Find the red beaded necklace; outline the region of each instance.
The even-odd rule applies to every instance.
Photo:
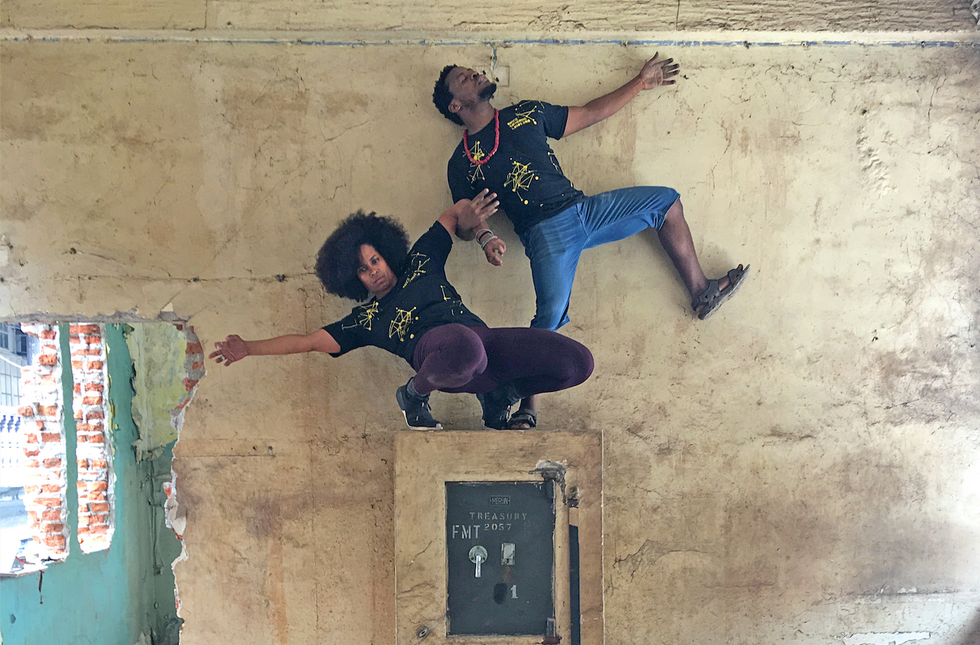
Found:
[[[468,143],[467,132],[468,131],[464,130],[463,137],[464,149],[466,156],[472,165],[473,164],[479,166],[486,164],[498,149],[500,137],[499,118],[499,112],[495,108],[494,112],[495,134],[495,141],[493,149],[491,152],[479,160],[476,160],[471,154]]]

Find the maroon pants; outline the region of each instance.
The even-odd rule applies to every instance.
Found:
[[[594,366],[592,354],[584,345],[555,332],[533,328],[500,328],[468,327],[453,323],[431,329],[422,336],[414,351],[412,363],[417,372],[413,386],[423,396],[434,390],[455,393],[485,393],[507,383],[513,383],[518,393],[523,397],[538,393],[558,391],[583,383],[591,374]]]

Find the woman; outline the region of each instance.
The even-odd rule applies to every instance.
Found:
[[[430,413],[429,395],[433,390],[476,393],[482,405],[484,425],[496,429],[507,429],[511,406],[525,396],[569,388],[584,382],[592,374],[593,360],[590,351],[578,342],[550,331],[530,328],[490,328],[466,308],[444,273],[459,217],[481,221],[497,210],[496,195],[484,191],[472,200],[461,200],[441,215],[434,225],[409,249],[407,234],[396,220],[359,211],[345,219],[323,245],[317,257],[316,271],[327,292],[366,303],[356,306],[348,316],[308,335],[289,335],[249,342],[233,335],[218,343],[209,357],[227,366],[249,355],[279,355],[316,351],[338,356],[361,346],[376,346],[403,357],[417,373],[396,391],[396,400],[411,429],[442,428]]]

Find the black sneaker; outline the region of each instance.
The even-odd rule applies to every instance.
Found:
[[[508,428],[511,407],[523,398],[517,392],[512,383],[507,383],[487,392],[476,395],[482,407],[484,426],[488,429],[504,430]]]
[[[441,424],[431,416],[428,395],[416,398],[407,393],[407,383],[396,390],[396,401],[403,414],[408,425],[411,429],[422,430],[442,429]]]

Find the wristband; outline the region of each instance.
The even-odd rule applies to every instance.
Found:
[[[494,235],[491,231],[491,235],[481,242],[480,241],[481,249],[485,250],[485,246],[491,241],[494,239],[498,239],[498,236]]]
[[[488,234],[493,235],[493,233],[490,229],[486,228],[488,229],[482,229],[476,232],[476,238],[478,242],[481,241],[483,235]]]

